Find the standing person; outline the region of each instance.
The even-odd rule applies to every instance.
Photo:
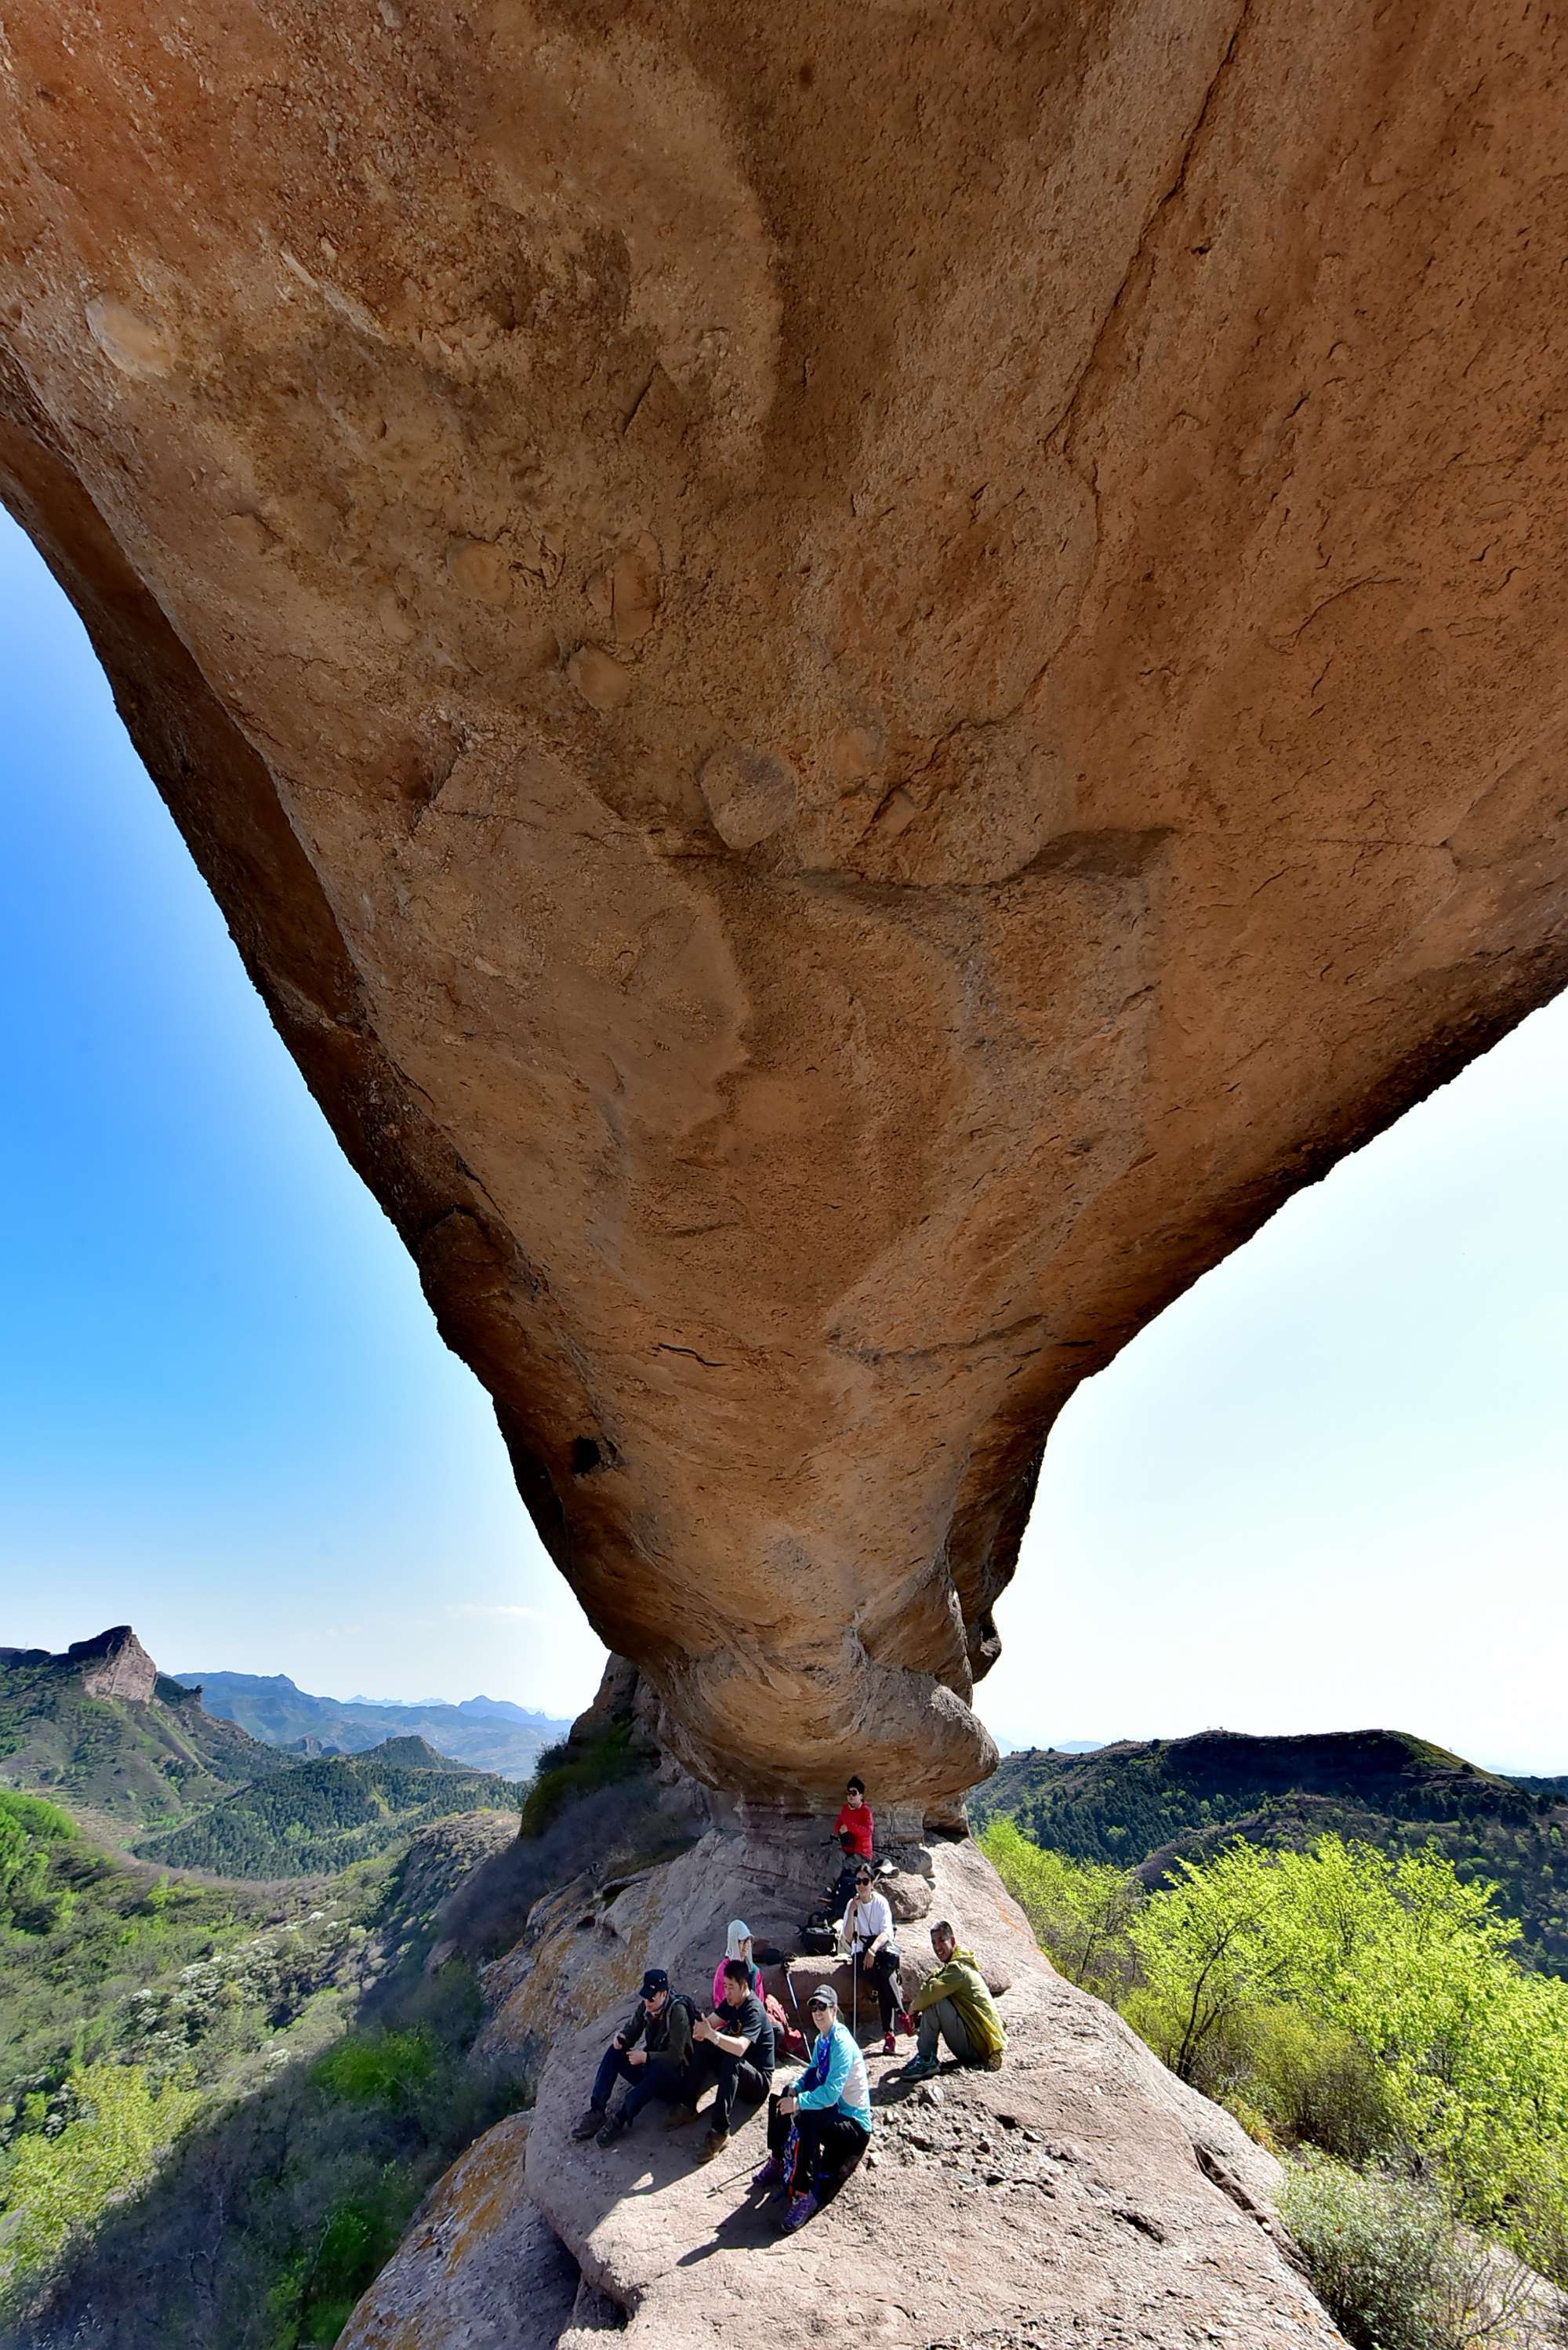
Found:
[[[958,1946],[951,1923],[940,1920],[930,1929],[930,1939],[938,1962],[938,1970],[925,1979],[909,2003],[919,2018],[917,2054],[899,2076],[906,2080],[921,2080],[938,2072],[938,2046],[943,2040],[960,2064],[994,2071],[1002,2068],[1007,2038],[997,2008],[971,1950]]]
[[[872,2125],[868,2079],[863,2053],[839,2019],[836,1995],[829,1985],[821,1985],[811,1996],[809,2006],[817,2033],[810,2064],[781,2095],[770,2098],[768,2120],[769,2158],[753,2178],[753,2189],[787,2190],[788,2200],[782,2225],[789,2232],[802,2226],[815,2211],[827,2187],[847,2176],[869,2145]]]
[[[670,2101],[679,2095],[682,2073],[691,2057],[692,2024],[689,2002],[671,1996],[667,1971],[650,1967],[644,1975],[639,2000],[630,2020],[614,2037],[598,2067],[587,2108],[574,2127],[572,2137],[580,2141],[595,2137],[606,2147],[631,2126],[645,2104],[654,2095]],[[629,2084],[618,2108],[612,2116],[606,2112],[618,2078]]]
[[[834,1833],[846,1853],[870,1862],[874,1852],[874,1822],[872,1814],[865,1800],[864,1783],[857,1776],[851,1776],[846,1784],[846,1799],[836,1818]]]
[[[875,1889],[869,1864],[862,1862],[857,1871],[854,1895],[838,1927],[840,1945],[847,1948],[851,1963],[876,1991],[882,2025],[884,2055],[896,2054],[894,2022],[899,2002],[897,1990],[900,1954],[893,1939],[894,1923],[888,1898]]]
[[[712,1990],[712,2004],[716,2008],[723,2002],[726,1964],[731,1960],[741,1960],[750,1970],[750,1988],[760,2000],[763,1997],[763,1977],[754,1961],[753,1936],[743,1920],[737,1918],[728,1922],[726,1953],[715,1969]]]
[[[735,2099],[741,2095],[754,2104],[769,2093],[774,2060],[774,2026],[765,2008],[752,1987],[746,1960],[735,1956],[723,1961],[723,1998],[713,2012],[692,2025],[693,2048],[680,2085],[681,2102],[668,2116],[666,2127],[678,2128],[694,2118],[697,2101],[710,2078],[717,2084],[707,2135],[696,2159],[706,2163],[728,2146]]]

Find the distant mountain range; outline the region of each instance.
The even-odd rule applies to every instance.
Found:
[[[409,1709],[342,1708],[305,1696],[285,1679],[253,1682],[286,1706],[293,1700],[309,1722],[344,1714],[357,1751],[311,1759],[260,1737],[204,1702],[201,1686],[161,1674],[130,1627],[118,1625],[57,1655],[43,1649],[0,1648],[0,1787],[48,1797],[81,1821],[89,1833],[172,1867],[196,1868],[232,1877],[273,1879],[329,1874],[382,1851],[436,1820],[462,1812],[500,1811],[516,1819],[524,1780],[546,1738],[567,1726],[492,1700],[423,1711],[450,1718],[472,1741],[526,1758],[517,1773],[491,1773],[448,1752],[408,1728]]]
[[[173,1677],[187,1688],[199,1688],[207,1713],[236,1723],[254,1739],[294,1751],[351,1753],[365,1752],[389,1739],[413,1735],[452,1759],[504,1777],[522,1780],[532,1774],[539,1752],[565,1736],[570,1721],[526,1711],[504,1700],[478,1697],[458,1702],[400,1703],[358,1698],[344,1700],[303,1692],[286,1675],[263,1676],[218,1671]]]
[[[1234,1838],[1297,1848],[1330,1830],[1387,1849],[1417,1849],[1430,1841],[1468,1877],[1496,1880],[1502,1907],[1522,1923],[1529,1960],[1550,1971],[1568,1973],[1568,1778],[1514,1779],[1492,1773],[1406,1732],[1372,1731],[1272,1738],[1215,1731],[1179,1740],[1116,1743],[1086,1752],[1033,1749],[1013,1752],[969,1801],[976,1827],[1001,1814],[1012,1816],[1037,1842],[1085,1860],[1110,1862],[1158,1883],[1180,1858],[1201,1859]]]

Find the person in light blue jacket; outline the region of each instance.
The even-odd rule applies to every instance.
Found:
[[[813,1993],[808,2005],[817,2032],[809,2065],[783,2093],[770,2096],[768,2120],[769,2158],[752,2181],[754,2189],[788,2191],[782,2226],[788,2232],[799,2228],[815,2213],[826,2186],[841,2181],[860,2159],[869,2143],[872,2127],[868,2077],[863,2052],[839,2018],[836,1993],[825,1983]]]

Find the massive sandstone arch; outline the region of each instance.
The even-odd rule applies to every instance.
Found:
[[[1568,59],[1541,8],[1444,0],[495,0],[492,6],[57,0],[5,21],[0,461],[5,494],[84,613],[132,729],[292,1052],[416,1259],[443,1332],[491,1387],[528,1506],[599,1630],[649,1677],[671,1748],[711,1782],[792,1799],[825,1791],[853,1753],[888,1795],[939,1804],[983,1773],[989,1747],[969,1710],[1053,1418],[1077,1381],[1279,1203],[1567,979]]]

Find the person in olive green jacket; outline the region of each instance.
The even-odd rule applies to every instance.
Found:
[[[930,1939],[938,1961],[937,1970],[926,1978],[909,2003],[919,2019],[917,2056],[903,2069],[902,2078],[920,2080],[938,2072],[938,2047],[943,2040],[961,2064],[1001,2070],[1007,2040],[1000,2015],[971,1951],[958,1947],[952,1925],[941,1920],[930,1929]]]

